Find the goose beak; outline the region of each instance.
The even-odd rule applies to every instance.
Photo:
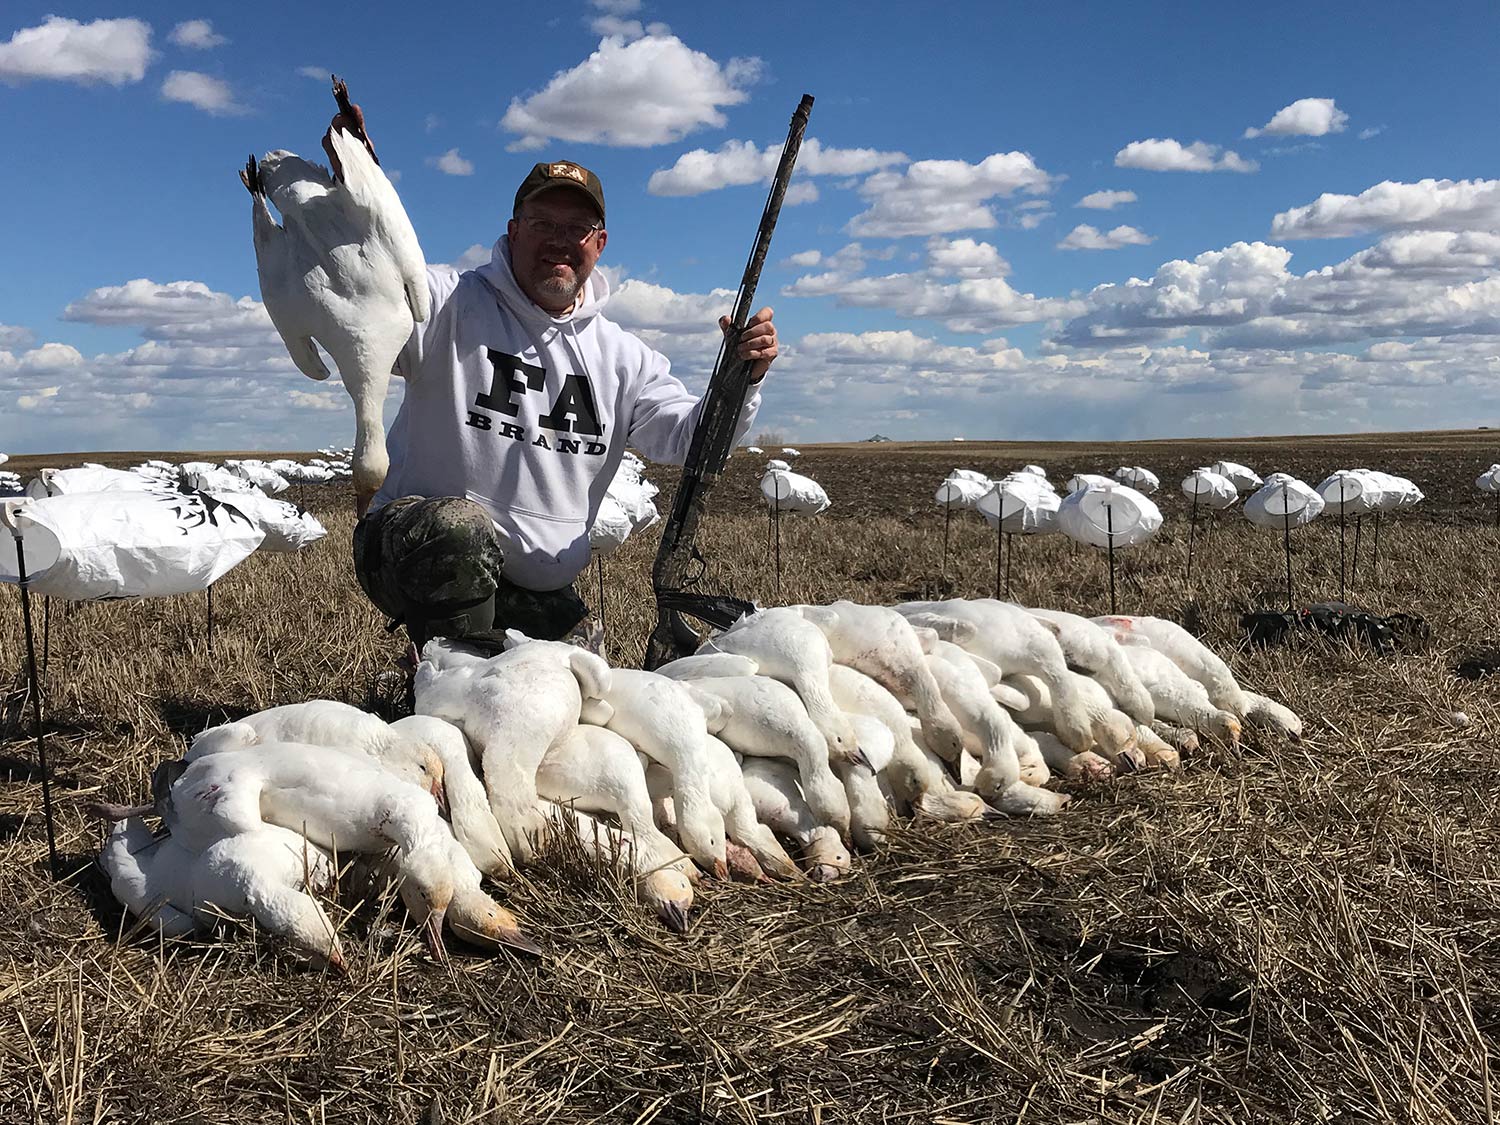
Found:
[[[341,975],[347,975],[350,971],[346,960],[340,948],[335,945],[327,956],[326,961],[329,968]]]
[[[808,877],[812,882],[821,883],[836,881],[840,874],[838,868],[829,864],[815,864],[808,872]]]
[[[716,858],[713,863],[712,874],[714,878],[723,881],[728,881],[730,877],[729,869],[725,861]]]
[[[980,813],[979,818],[986,823],[993,823],[1009,819],[1005,814],[994,808],[986,804]]]
[[[430,913],[423,927],[424,942],[427,946],[433,959],[441,963],[446,963],[449,959],[443,937],[442,930],[445,911],[437,910]]]
[[[665,926],[674,933],[683,934],[688,933],[689,921],[688,909],[676,902],[665,902],[658,909],[658,917]]]
[[[429,790],[440,812],[447,819],[450,812],[444,786],[441,780],[434,779],[429,786]]]
[[[856,765],[862,766],[867,769],[873,774],[877,772],[861,747],[857,746],[852,756],[851,761]]]

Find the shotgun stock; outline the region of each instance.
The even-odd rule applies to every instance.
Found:
[[[709,491],[721,473],[732,448],[737,424],[749,391],[750,362],[737,357],[739,339],[752,312],[755,292],[811,111],[814,97],[805,94],[795,111],[726,332],[701,409],[670,516],[665,525],[653,569],[653,585],[659,616],[647,647],[645,667],[650,670],[693,650],[698,636],[683,618],[690,616],[722,629],[754,608],[749,602],[726,595],[704,595],[690,591],[708,565],[694,543]]]

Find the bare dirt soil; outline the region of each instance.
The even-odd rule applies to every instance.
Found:
[[[1061,783],[1076,798],[1060,817],[982,828],[912,824],[841,883],[823,886],[705,886],[687,936],[661,931],[616,878],[564,853],[498,892],[548,950],[541,961],[460,952],[447,968],[430,962],[402,914],[354,913],[343,924],[354,970],[344,979],[311,970],[246,927],[167,946],[136,933],[90,862],[103,834],[80,810],[88,798],[140,799],[152,767],[206,725],[276,704],[327,696],[395,714],[401,692],[380,678],[403,648],[354,585],[347,547],[353,520],[345,488],[306,491],[331,535],[297,557],[254,556],[216,585],[214,652],[204,642],[204,597],[50,607],[45,695],[65,880],[49,878],[16,590],[0,590],[0,1110],[0,1121],[415,1122],[439,1095],[449,1122],[1494,1122],[1500,1054],[1500,815],[1496,808],[1497,681],[1458,679],[1451,668],[1466,653],[1500,643],[1500,534],[1472,479],[1500,457],[1500,439],[1471,433],[1094,445],[892,444],[808,447],[795,467],[823,482],[835,504],[824,517],[783,521],[781,602],[888,601],[939,587],[945,521],[931,494],[954,466],[997,473],[1037,460],[1056,478],[1139,463],[1161,474],[1166,527],[1150,545],[1120,554],[1119,608],[1186,620],[1227,657],[1243,682],[1292,706],[1307,722],[1306,738],[1208,748],[1176,774],[1139,773],[1096,785]],[[1430,501],[1383,522],[1377,571],[1367,524],[1351,598],[1375,610],[1420,612],[1434,628],[1429,646],[1392,657],[1318,640],[1265,651],[1240,646],[1239,613],[1284,599],[1281,541],[1230,512],[1198,530],[1192,586],[1185,581],[1188,509],[1175,484],[1187,469],[1222,457],[1318,480],[1332,469],[1364,464],[1415,478]],[[767,519],[754,494],[762,458],[735,456],[701,538],[712,586],[773,603]],[[1103,557],[1049,535],[1015,543],[1011,592],[1018,601],[1095,613],[1109,608]],[[649,533],[629,543],[603,570],[612,660],[638,664],[652,617]],[[988,596],[996,583],[996,539],[976,515],[953,518],[948,576],[958,594]],[[1338,525],[1326,520],[1292,533],[1298,602],[1338,594]],[[51,455],[6,467],[75,464],[83,455]],[[126,465],[150,453],[95,455]]]

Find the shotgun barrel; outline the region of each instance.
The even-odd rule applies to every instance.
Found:
[[[690,616],[722,629],[753,608],[749,602],[726,595],[704,595],[690,591],[707,565],[694,543],[709,491],[721,473],[732,449],[737,423],[749,392],[751,363],[737,357],[739,339],[752,312],[756,289],[815,99],[804,94],[794,114],[721,348],[704,398],[670,516],[665,525],[653,569],[653,585],[659,616],[647,647],[645,666],[649,670],[690,651],[698,635],[682,618]]]

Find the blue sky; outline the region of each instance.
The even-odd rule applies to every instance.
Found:
[[[784,211],[760,295],[775,307],[785,349],[767,393],[761,426],[798,442],[865,437],[1100,438],[1463,426],[1496,421],[1500,367],[1500,182],[1493,180],[1496,14],[1481,2],[1445,5],[1437,18],[1406,5],[950,4],[938,9],[864,3],[764,3],[732,20],[722,7],[609,0],[556,5],[422,6],[370,2],[356,17],[314,6],[44,5],[22,0],[0,15],[0,119],[11,172],[0,180],[7,229],[0,275],[0,449],[307,447],[350,440],[353,419],[341,390],[306,382],[284,357],[258,303],[247,198],[234,175],[247,153],[285,147],[312,156],[332,107],[327,72],[346,77],[431,261],[470,262],[501,232],[515,186],[535,159],[571,157],[600,173],[610,203],[610,315],[667,353],[688,383],[699,386],[714,353],[713,317],[737,283],[765,191],[762,175],[801,93],[817,97],[797,191],[812,198]]]

